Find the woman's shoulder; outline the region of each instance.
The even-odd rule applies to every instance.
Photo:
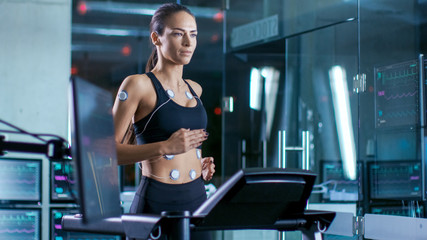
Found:
[[[151,89],[152,83],[149,77],[145,74],[133,74],[135,75],[130,75],[125,78],[122,83],[122,88],[124,85],[124,87],[137,89],[139,91],[146,89]]]
[[[203,90],[200,84],[192,80],[188,79],[184,80],[187,82],[188,82],[188,83],[198,96],[202,96],[201,95],[203,91]]]
[[[149,77],[145,74],[135,74],[127,76],[123,81],[122,84],[123,85],[139,86],[143,86],[146,84],[151,83],[151,81]]]
[[[136,95],[143,96],[152,92],[153,90],[153,86],[151,81],[149,77],[145,74],[133,74],[135,75],[130,75],[125,78],[121,84],[120,90],[124,90],[128,92],[128,93],[132,93]]]

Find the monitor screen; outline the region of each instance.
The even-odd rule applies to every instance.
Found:
[[[419,114],[420,105],[419,101],[420,85],[419,73],[420,69],[418,59],[385,66],[377,67],[374,69],[375,83],[375,96],[376,118],[376,128],[385,129],[406,126],[415,126],[420,125],[419,120],[420,119]]]
[[[39,202],[41,199],[41,160],[33,159],[0,158],[0,202]]]
[[[399,216],[412,217],[424,218],[424,206],[420,205],[415,206],[408,203],[407,205],[403,204],[397,205],[389,204],[385,205],[374,205],[370,206],[370,213],[376,214],[389,215]]]
[[[331,201],[356,201],[361,200],[362,194],[361,188],[359,186],[359,182],[361,181],[360,174],[359,174],[355,180],[350,180],[345,177],[343,165],[341,161],[324,160],[321,162],[322,170],[321,175],[322,185],[326,187],[327,191],[323,193],[322,200]],[[362,163],[358,161],[357,166],[357,173],[363,173],[362,172]]]
[[[40,210],[36,209],[0,209],[0,240],[22,239],[29,240],[37,240],[41,239],[40,232]]]
[[[112,113],[112,104],[113,100],[112,95],[109,91],[103,89],[78,77],[71,77],[71,119],[72,157],[75,164],[75,174],[78,190],[78,198],[82,213],[84,222],[92,222],[109,217],[120,216],[122,212],[120,205],[120,199],[116,148],[114,136],[114,127]]]
[[[370,195],[372,199],[397,199],[408,200],[412,199],[416,200],[421,198],[422,188],[421,178],[422,170],[420,161],[411,161],[393,161],[371,162],[368,165]]]
[[[73,162],[57,161],[52,161],[50,165],[51,179],[51,202],[71,202],[75,200],[74,196],[76,195],[73,190],[72,186],[75,182],[73,178]]]

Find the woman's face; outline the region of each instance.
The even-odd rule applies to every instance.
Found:
[[[164,60],[169,61],[176,64],[184,65],[189,63],[195,50],[197,43],[197,25],[194,17],[187,13],[183,11],[176,13],[172,15],[166,20],[164,32],[162,36],[158,36],[159,43],[155,45],[159,46],[160,54],[163,56]]]

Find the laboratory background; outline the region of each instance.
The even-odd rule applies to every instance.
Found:
[[[163,3],[176,2],[187,6],[196,17],[198,29],[198,45],[191,62],[184,67],[184,77],[198,82],[204,89],[201,98],[207,111],[209,139],[202,145],[203,155],[215,157],[216,172],[212,180],[205,183],[212,193],[240,169],[255,168],[295,168],[313,171],[317,176],[308,204],[308,209],[334,211],[337,215],[328,230],[322,233],[323,239],[427,239],[427,164],[427,88],[427,0],[179,0],[175,1],[137,0],[0,0],[0,142],[12,141],[41,144],[55,135],[70,140],[69,81],[71,76],[82,78],[116,96],[119,86],[127,75],[145,73],[145,64],[151,52],[149,24],[154,11]],[[69,184],[73,169],[70,159],[53,159],[41,154],[3,149],[0,143],[0,239],[57,240],[80,239],[90,240],[122,239],[121,236],[64,231],[60,219],[65,215],[79,213],[79,208]],[[279,232],[274,230],[227,230],[213,232],[215,240],[302,239],[300,231]],[[118,167],[121,204],[124,212],[128,211],[141,176],[137,164]]]

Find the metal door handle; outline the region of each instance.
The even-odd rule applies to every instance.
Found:
[[[308,131],[303,131],[302,134],[302,141],[301,146],[286,146],[286,131],[281,129],[278,133],[278,167],[281,168],[286,168],[286,151],[302,151],[302,161],[301,165],[303,170],[309,170],[310,166],[309,146],[310,144],[310,132]]]

